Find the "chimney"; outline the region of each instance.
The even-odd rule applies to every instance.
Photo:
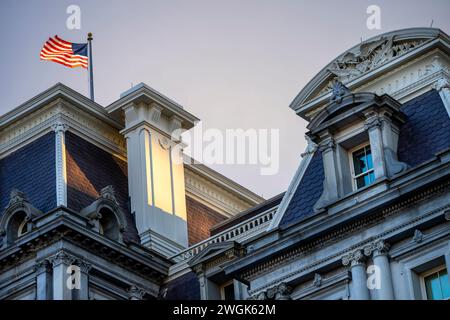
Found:
[[[131,209],[134,213],[137,227],[142,244],[157,251],[166,256],[170,256],[187,247],[188,242],[183,157],[180,146],[180,137],[172,138],[172,132],[177,129],[190,129],[198,119],[183,109],[183,107],[142,83],[122,94],[120,99],[112,104],[107,108],[110,113],[120,112],[125,121],[125,127],[121,132],[126,139],[127,145],[129,195],[131,199]]]

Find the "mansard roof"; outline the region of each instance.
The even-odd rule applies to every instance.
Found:
[[[431,90],[402,105],[401,110],[406,115],[406,122],[400,128],[398,148],[398,160],[405,162],[413,168],[434,158],[440,152],[450,149],[450,119],[448,114],[439,94],[436,90]],[[323,192],[323,181],[324,177],[321,153],[317,150],[307,168],[285,211],[280,223],[280,227],[284,228],[290,225],[297,223],[305,218],[314,214],[313,206]]]

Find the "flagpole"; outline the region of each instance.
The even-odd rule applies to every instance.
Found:
[[[92,44],[93,36],[91,32],[90,33],[89,31],[87,41],[88,39],[89,61],[89,82],[90,94],[90,98],[93,102],[94,100],[94,92],[93,73],[93,68],[92,49]]]

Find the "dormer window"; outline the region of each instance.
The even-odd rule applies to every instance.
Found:
[[[374,182],[375,178],[371,151],[369,143],[363,146],[359,146],[352,150],[350,159],[352,159],[352,165],[353,189],[356,190],[366,186]]]
[[[22,236],[28,232],[28,219],[25,217],[21,223],[18,228],[17,235],[18,238]]]
[[[401,126],[405,121],[405,116],[401,110],[401,104],[386,94],[379,96],[373,93],[362,92],[353,93],[341,83],[335,81],[330,103],[318,113],[314,117],[307,127],[310,131],[306,134],[317,144],[323,160],[324,178],[322,194],[313,207],[316,212],[323,210],[337,201],[357,190],[392,177],[407,169],[408,165],[397,160],[397,152],[398,134]],[[370,196],[370,192],[363,195]]]

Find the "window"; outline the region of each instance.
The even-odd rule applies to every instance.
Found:
[[[352,169],[353,169],[352,175],[353,181],[353,185],[355,190],[361,188],[370,184],[375,180],[372,157],[370,145],[364,145],[366,146],[356,148],[356,151],[351,152]]]
[[[99,224],[99,233],[104,236],[112,240],[118,241],[119,237],[119,228],[117,219],[113,212],[109,209],[105,207],[100,210],[101,219],[100,217]]]
[[[22,222],[19,226],[18,228],[17,237],[20,237],[24,235],[24,234],[28,232],[28,223],[26,218],[24,218]]]
[[[431,300],[443,300],[450,299],[450,285],[447,271],[445,267],[440,267],[429,272],[423,275],[423,282],[425,290],[426,299]]]
[[[222,300],[235,300],[235,296],[234,285],[233,281],[230,282],[221,287],[221,296]]]

